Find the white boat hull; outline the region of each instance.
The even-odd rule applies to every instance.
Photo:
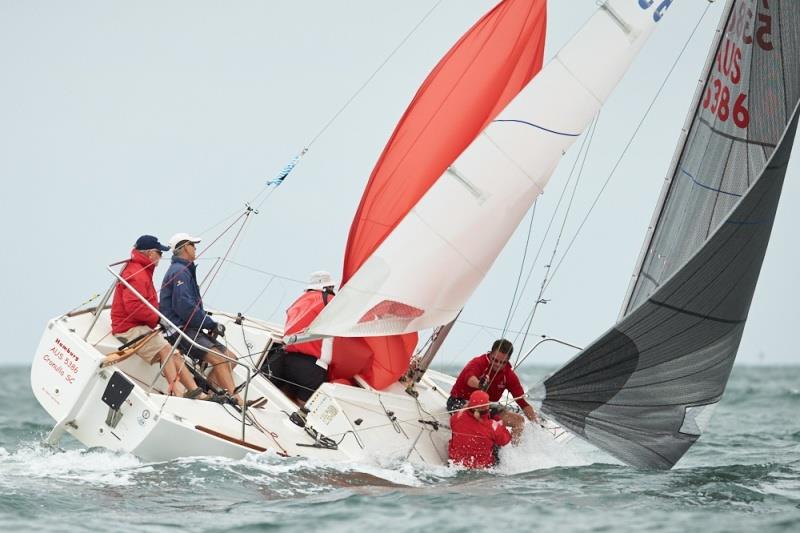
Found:
[[[269,342],[283,334],[276,326],[251,320],[238,325],[233,318],[220,313],[214,317],[228,326],[228,347],[238,354],[258,354],[241,356],[233,375],[238,384],[247,380],[247,367],[254,376],[247,390],[247,399],[266,398],[266,403],[260,407],[248,409],[246,424],[242,425],[242,415],[235,407],[207,401],[190,400],[166,395],[166,382],[158,373],[158,365],[148,366],[136,355],[105,369],[100,367],[105,355],[119,349],[119,343],[110,333],[109,313],[105,310],[92,328],[93,313],[87,312],[57,318],[49,322],[40,342],[32,365],[31,382],[34,394],[42,407],[58,422],[50,440],[57,441],[62,429],[87,446],[128,452],[150,462],[189,456],[221,456],[238,459],[252,452],[316,458],[328,461],[350,461],[369,462],[382,457],[436,465],[447,465],[447,447],[450,436],[449,417],[444,406],[454,378],[430,370],[417,386],[418,398],[410,396],[399,382],[384,391],[375,391],[362,382],[360,387],[326,382],[308,401],[307,428],[301,428],[288,418],[297,408],[278,388],[257,372],[259,362]],[[133,388],[120,404],[115,421],[103,396],[113,396],[115,384],[129,382]],[[555,440],[567,440],[570,435],[550,430]]]

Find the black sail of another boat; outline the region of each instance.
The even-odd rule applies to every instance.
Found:
[[[648,468],[671,468],[697,439],[723,394],[741,338],[768,243],[796,131],[800,90],[800,3],[790,0],[733,0],[727,4],[716,46],[712,51],[684,144],[678,147],[669,181],[618,324],[544,381],[543,411],[570,430],[628,464]]]

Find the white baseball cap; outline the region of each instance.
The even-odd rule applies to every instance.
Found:
[[[332,277],[330,273],[326,271],[317,271],[310,274],[309,284],[306,288],[306,290],[322,290],[326,287],[332,287],[335,285],[333,281]]]
[[[186,233],[176,233],[169,239],[168,244],[173,253],[175,252],[178,245],[186,241],[191,242],[195,244],[201,242],[201,239],[191,236]]]

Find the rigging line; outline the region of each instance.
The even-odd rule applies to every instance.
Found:
[[[207,233],[215,229],[233,218],[241,212],[241,208],[237,208],[234,212],[227,216],[222,219],[213,225],[205,229],[198,233],[198,235],[202,236]]]
[[[252,212],[249,210],[244,213],[244,219],[238,230],[216,269],[212,268],[207,276],[208,282],[201,296],[204,297],[221,269],[224,263],[244,229]]]
[[[682,57],[698,28],[708,12],[712,3],[707,3],[703,12],[670,68],[660,86],[624,148],[590,207],[581,223],[573,236],[564,253],[555,268],[548,284],[552,282],[561,265],[571,249],[584,226],[616,171],[646,119],[649,115],[656,101],[664,89],[675,68]]]
[[[597,130],[600,115],[599,112],[593,123],[593,127],[586,143],[586,147],[570,198],[564,216],[551,256],[546,267],[540,290],[530,314],[527,327],[517,357],[517,364],[519,364],[520,356],[524,348],[528,333],[532,325],[537,310],[540,304],[546,301],[543,299],[549,273],[565,230],[567,222],[583,173],[594,136]]]
[[[239,263],[231,259],[225,259],[224,262],[252,271],[258,273],[274,277],[278,279],[294,282],[300,284],[307,284],[307,280],[302,280],[279,275],[274,273],[255,268],[245,264]]]
[[[223,262],[219,265],[218,269],[221,269],[225,259],[229,257],[235,257],[235,256],[241,248],[241,243],[245,241],[245,236],[252,226],[247,224],[248,219],[246,218],[238,234],[235,236],[228,253],[223,259],[222,257]],[[253,208],[249,205],[247,205],[245,212],[248,218],[252,214],[259,214],[258,210]]]
[[[502,328],[490,326],[485,324],[481,324],[473,322],[459,320],[457,323],[491,330],[498,331],[502,331]],[[521,330],[507,329],[506,332],[509,333],[523,333]],[[531,336],[540,336],[540,334],[535,333]]]
[[[259,422],[256,416],[249,412],[245,416],[249,419],[251,423],[250,427],[254,427],[266,436],[269,436],[276,445],[280,448],[282,452],[286,454],[288,451],[280,443],[277,439],[278,435],[274,432],[270,430],[263,425]]]
[[[277,299],[277,303],[270,314],[266,316],[266,320],[273,320],[273,318],[278,311],[284,304],[285,299],[287,294],[287,290],[284,284],[283,288],[283,292],[281,294],[280,298]]]
[[[307,144],[299,156],[294,159],[294,165],[300,157],[305,154],[308,150],[325,132],[345,110],[369,84],[391,59],[441,3],[443,0],[438,0],[429,11],[425,14],[376,69],[344,104],[313,137]],[[253,198],[249,204],[256,205],[258,209],[268,200],[277,187],[271,187],[272,183],[268,182],[266,186],[260,188],[260,190]],[[212,230],[224,223],[234,216],[236,211],[200,233],[200,235]],[[259,198],[266,193],[265,197],[259,201]]]
[[[419,21],[377,68],[366,80],[361,86],[332,117],[311,140],[306,146],[307,148],[314,144],[317,139],[324,133],[339,116],[367,86],[397,52],[408,40],[439,5],[443,0],[438,0],[433,6]]]
[[[221,225],[228,221],[241,211],[241,208],[237,208],[236,210],[216,223],[200,232],[199,235],[203,236],[202,235],[215,229]],[[259,196],[264,193],[267,188],[265,188],[257,194],[251,201],[245,203],[246,207],[246,212],[250,210],[250,206],[254,204],[257,200]],[[256,208],[260,207],[260,203]]]
[[[434,337],[436,329],[434,329],[425,342],[421,347],[416,350],[412,358],[412,359],[417,358],[426,350],[427,350],[428,346],[432,344]]]
[[[260,355],[263,351],[252,352],[250,351],[255,345],[250,343],[246,335],[244,320],[242,320],[240,325],[239,323],[245,348],[249,351],[248,352],[240,357],[240,360],[245,358],[249,359],[250,363],[253,368],[257,368],[257,363],[253,360],[256,355]],[[253,380],[257,373],[253,372],[250,377],[250,381]],[[227,339],[226,342],[227,345]]]
[[[485,327],[479,324],[470,324],[477,327],[475,334],[455,353],[451,352],[443,361],[441,357],[437,359],[437,364],[441,364],[444,366],[454,364],[454,360],[460,357],[475,341],[482,332],[488,332]],[[499,328],[493,328],[491,329],[499,330]]]
[[[244,309],[243,314],[247,314],[250,310],[263,295],[267,289],[272,283],[275,279],[275,276],[271,276],[256,297],[252,300],[248,306]]]
[[[417,429],[428,429],[420,424],[416,424],[418,416],[410,418],[400,418],[395,415],[395,421],[380,423],[369,426],[360,426],[357,432],[364,432],[376,429],[380,429],[395,425],[395,423],[403,423],[408,425]],[[367,408],[364,408],[361,404],[346,400],[342,398],[336,398],[341,403],[361,407],[365,410],[374,414],[385,415],[385,413],[380,411]],[[528,392],[518,397],[514,397],[509,394],[505,401],[505,405],[509,405],[513,401],[529,397]],[[449,411],[444,411],[440,414],[447,415],[451,415],[461,411],[464,411],[470,408],[465,407]],[[344,432],[328,433],[328,437],[335,437],[343,435],[353,430],[348,430]],[[437,418],[423,409],[423,411],[435,419]],[[447,427],[447,425],[440,422],[440,426]],[[537,412],[537,416],[541,418],[541,414]],[[491,405],[491,402],[485,405]]]
[[[324,133],[371,82],[399,50],[419,28],[424,22],[442,2],[442,0],[438,0],[431,8],[417,23],[375,70],[329,120],[312,138],[293,162],[295,164]],[[250,203],[258,208],[262,207],[265,202],[269,199],[277,187],[272,187],[273,183],[268,182],[266,186],[261,187],[259,191],[252,199]],[[216,224],[205,230],[201,234],[214,229],[228,220],[237,213],[235,212],[229,215]],[[290,164],[289,172],[294,166]],[[264,194],[264,198],[258,199]]]
[[[506,333],[511,319],[512,313],[517,296],[527,257],[528,250],[531,240],[534,220],[538,201],[534,201],[533,207],[531,211],[529,226],[521,263],[514,290],[504,325],[502,331],[501,338],[505,338]]]
[[[538,346],[546,342],[556,342],[559,344],[576,349],[580,352],[583,348],[579,346],[569,343],[553,337],[546,337],[533,346],[522,358],[518,358],[518,362],[514,365],[513,369],[516,370],[533,352]]]
[[[533,274],[534,269],[542,251],[548,236],[557,216],[560,207],[573,176],[575,169],[586,144],[588,138],[588,134],[583,139],[571,170],[562,190],[557,203],[531,265],[522,288],[521,294],[525,293],[528,284]],[[511,316],[512,321],[522,301],[522,295],[514,306]],[[513,343],[518,341],[520,331],[518,331]],[[591,130],[595,122],[593,122],[587,132]]]
[[[271,196],[277,188],[278,187],[270,187],[268,184],[265,190],[268,188],[267,193],[261,201],[256,205],[256,209],[260,209],[263,205]]]

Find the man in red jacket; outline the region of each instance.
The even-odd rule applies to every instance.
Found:
[[[509,363],[510,357],[513,351],[513,346],[511,342],[505,339],[499,339],[493,343],[490,352],[478,356],[469,361],[459,375],[451,390],[450,397],[447,402],[447,409],[451,412],[461,408],[467,404],[467,399],[474,390],[483,390],[487,392],[491,402],[499,401],[503,393],[507,390],[529,420],[536,422],[538,418],[532,406],[525,401],[524,392],[518,377]],[[524,428],[524,419],[518,414],[503,409],[493,415],[502,420],[505,425],[511,428],[514,442],[517,443]]]
[[[332,357],[332,337],[326,339],[287,345],[279,378],[283,382],[282,389],[301,407],[327,378],[327,369]],[[309,283],[304,292],[287,310],[287,318],[283,335],[291,335],[305,330],[323,309],[334,295],[334,284],[330,274],[324,270],[312,273]]]
[[[488,468],[494,466],[497,462],[499,447],[507,445],[511,440],[511,435],[502,422],[489,418],[489,395],[480,389],[471,393],[466,408],[453,414],[450,421],[452,436],[449,444],[448,455],[453,462],[470,468]]]
[[[149,336],[144,344],[137,349],[136,353],[150,365],[159,360],[164,367],[162,371],[168,381],[170,389],[178,395],[195,398],[202,397],[202,393],[184,363],[182,355],[177,351],[170,357],[171,347],[160,333],[154,331],[159,322],[159,316],[123,283],[118,282],[115,289],[111,310],[112,334],[125,344]],[[143,235],[137,240],[131,253],[131,257],[120,276],[155,308],[159,305],[156,291],[152,280],[154,271],[163,253],[170,249],[158,241],[156,237],[149,235]]]

